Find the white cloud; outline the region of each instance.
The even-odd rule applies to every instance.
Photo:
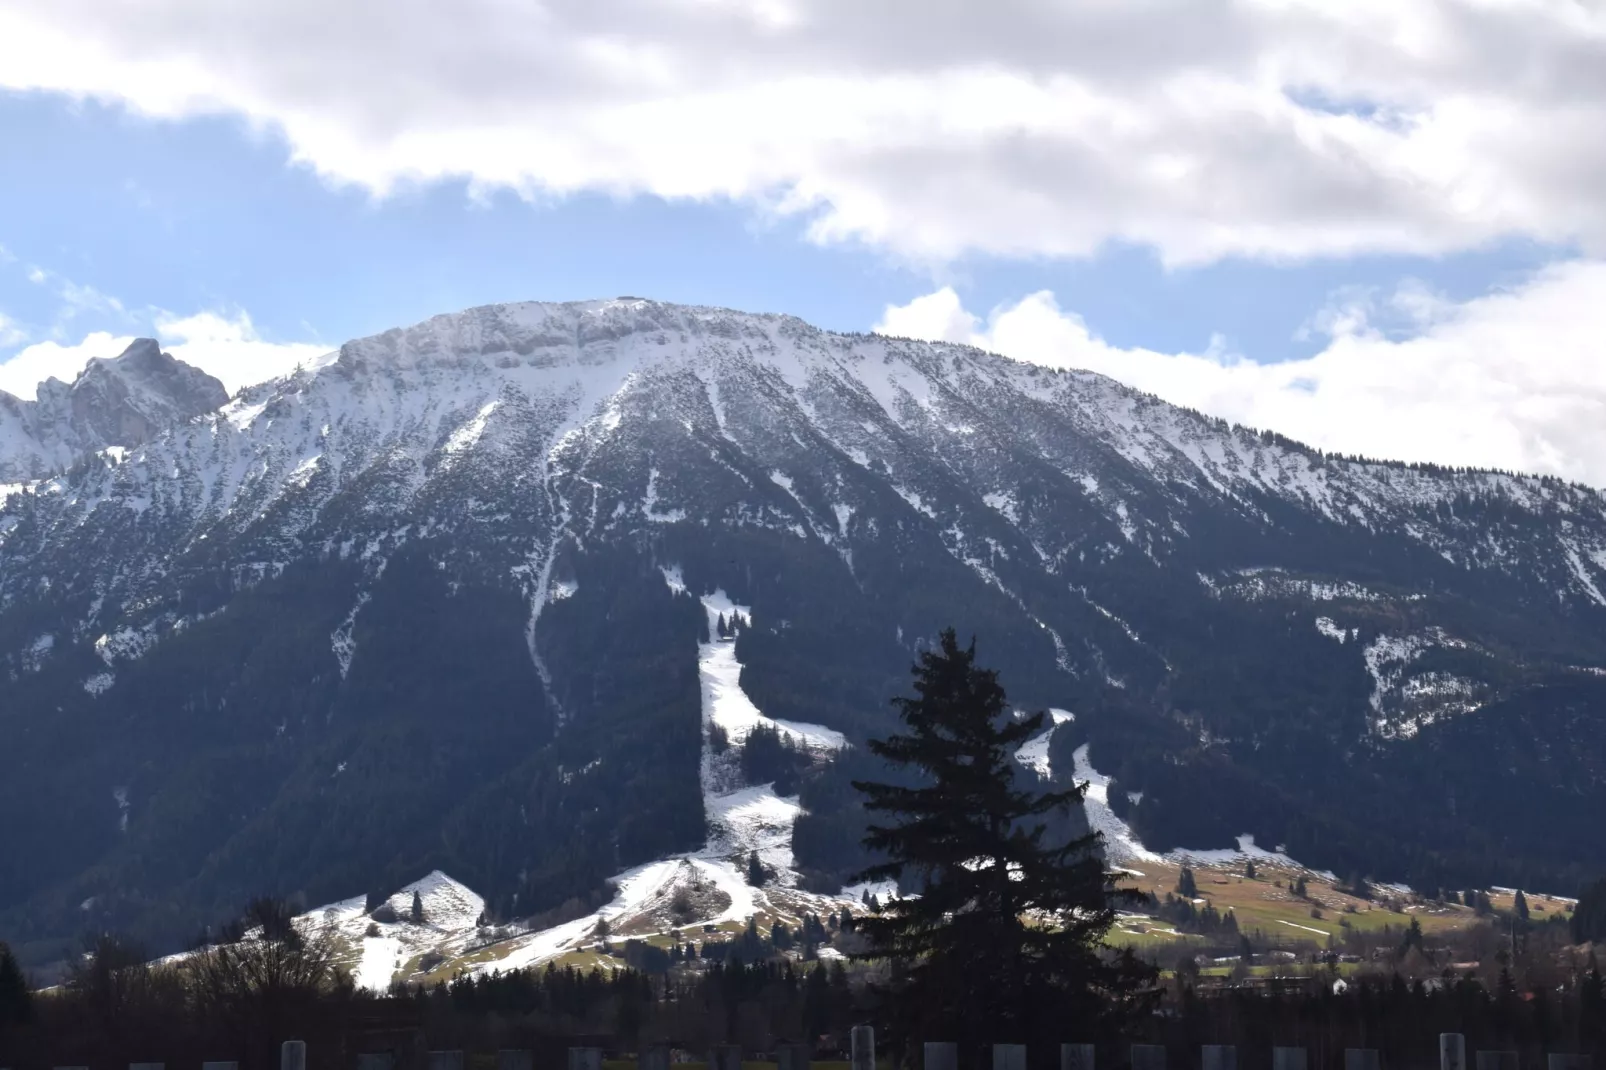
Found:
[[[0,363],[0,390],[27,399],[34,399],[38,383],[52,377],[70,381],[85,367],[92,357],[115,357],[132,341],[133,337],[116,337],[106,332],[93,332],[76,344],[64,344],[53,339],[29,345]]]
[[[934,4],[913,0],[549,0],[543,3],[322,0],[220,5],[209,0],[0,0],[0,86],[106,99],[158,118],[231,113],[283,133],[295,156],[331,178],[385,191],[400,183],[465,177],[478,188],[508,186],[536,197],[582,190],[744,200],[807,216],[817,239],[866,241],[921,260],[977,251],[1011,255],[1081,255],[1112,239],[1153,244],[1173,264],[1236,255],[1278,257],[1456,250],[1512,234],[1606,250],[1606,7],[1569,0],[1014,0]]]
[[[184,318],[162,313],[155,320],[155,335],[163,344],[163,349],[178,359],[199,367],[220,379],[231,393],[241,386],[281,376],[329,351],[321,344],[268,342],[261,338],[247,313],[204,311]],[[95,332],[72,344],[49,341],[29,345],[0,363],[0,389],[24,398],[34,398],[38,383],[53,377],[70,382],[94,357],[117,357],[133,340],[133,336],[115,336],[106,332]]]
[[[0,350],[20,345],[28,339],[28,332],[12,319],[4,313],[0,311]]]
[[[163,316],[156,320],[157,337],[163,341],[165,349],[178,359],[197,366],[219,378],[231,393],[243,386],[279,377],[329,352],[330,347],[317,343],[277,343],[263,340],[244,310],[228,314],[211,311],[205,311],[183,318]]]
[[[1329,340],[1324,350],[1309,358],[1260,365],[1214,347],[1202,353],[1168,353],[1112,346],[1094,335],[1079,316],[1058,306],[1052,293],[1040,292],[992,311],[984,321],[966,310],[952,289],[943,289],[901,306],[889,307],[875,329],[884,333],[969,343],[1037,364],[1095,370],[1167,400],[1250,426],[1270,428],[1320,448],[1375,457],[1545,472],[1606,487],[1606,272],[1606,262],[1581,260],[1551,266],[1520,287],[1453,304],[1410,285],[1382,301],[1350,294],[1319,320]],[[1372,320],[1383,311],[1412,318],[1413,333],[1399,338],[1376,329]]]

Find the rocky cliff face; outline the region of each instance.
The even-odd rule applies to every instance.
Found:
[[[31,864],[0,876],[0,921],[43,941],[93,920],[182,934],[254,893],[299,893],[323,903],[444,869],[485,893],[497,912],[537,912],[593,893],[604,876],[705,843],[698,645],[708,631],[702,598],[721,590],[753,618],[737,642],[741,690],[766,717],[840,732],[847,747],[788,776],[798,779],[797,868],[825,887],[855,867],[861,820],[846,781],[870,769],[859,742],[884,730],[914,651],[948,624],[974,635],[1018,704],[1074,712],[1047,745],[1049,767],[1069,776],[1082,745],[1151,848],[1225,846],[1245,832],[1319,866],[1432,885],[1569,883],[1606,859],[1606,683],[1606,502],[1598,491],[1546,479],[1342,459],[1178,409],[1094,374],[1048,371],[963,347],[821,332],[795,319],[627,300],[483,307],[352,343],[292,377],[246,390],[217,412],[6,498],[0,523],[0,809],[41,817],[0,831],[0,853]]]
[[[135,447],[170,427],[216,410],[227,402],[227,392],[218,379],[161,351],[155,339],[137,339],[117,358],[94,358],[70,385],[54,378],[40,384],[34,402],[0,392],[0,482],[19,483],[60,471],[86,455],[107,447]]]

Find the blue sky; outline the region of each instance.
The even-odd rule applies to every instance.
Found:
[[[807,240],[800,221],[769,219],[748,205],[580,194],[533,204],[506,190],[473,197],[463,180],[405,189],[380,198],[356,186],[337,187],[290,160],[284,140],[227,117],[176,123],[134,118],[121,109],[38,94],[0,94],[0,121],[9,149],[0,166],[0,203],[22,208],[0,219],[0,241],[16,259],[0,273],[0,306],[34,335],[47,336],[68,307],[53,287],[28,281],[34,266],[117,299],[131,314],[75,312],[71,326],[125,334],[145,323],[144,310],[246,309],[265,337],[337,343],[468,306],[511,300],[567,300],[628,294],[670,301],[787,312],[829,329],[867,330],[885,310],[948,282],[973,306],[986,309],[1033,290],[1052,289],[1113,344],[1175,350],[1206,347],[1213,336],[1259,362],[1313,353],[1322,340],[1299,329],[1340,291],[1418,279],[1459,300],[1523,279],[1555,252],[1518,240],[1451,255],[1339,257],[1281,265],[1242,259],[1167,270],[1153,250],[1126,243],[1077,259],[966,257],[941,265],[920,265],[860,243],[825,245]]]
[[[154,0],[137,20],[110,0],[0,1],[0,387],[25,394],[38,373],[66,375],[130,335],[150,334],[237,386],[301,353],[474,304],[624,295],[791,313],[822,326],[975,342],[1026,360],[1099,369],[1176,401],[1349,452],[1544,470],[1606,483],[1606,351],[1598,347],[1606,155],[1577,136],[1606,118],[1592,92],[1606,67],[1606,27],[1544,0],[1518,24],[1497,4],[1291,5],[1297,17],[1254,3],[1159,4],[1155,20],[1211,15],[1193,37],[1145,49],[1163,26],[1095,3],[1066,5],[1062,23],[1013,0],[958,14],[891,2],[872,16],[836,0],[630,0],[552,5],[538,28],[491,0],[464,0],[449,21],[409,5],[384,34],[367,32],[355,0],[291,1],[231,21],[193,0]],[[1537,63],[1553,77],[1516,83],[1510,65]]]

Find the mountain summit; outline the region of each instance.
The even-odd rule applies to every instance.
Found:
[[[214,412],[7,497],[0,515],[0,807],[38,817],[0,829],[0,855],[31,860],[0,875],[0,924],[39,942],[94,924],[127,925],[172,940],[264,891],[329,902],[444,870],[474,886],[501,917],[594,906],[603,880],[632,866],[721,843],[708,770],[722,769],[723,793],[794,827],[785,856],[811,887],[834,888],[858,865],[862,817],[847,782],[867,768],[863,740],[886,732],[913,654],[949,624],[976,638],[1018,707],[1067,710],[1031,765],[1061,778],[1092,761],[1106,796],[1153,848],[1225,846],[1246,833],[1316,866],[1433,886],[1570,884],[1606,858],[1606,580],[1606,502],[1598,491],[1550,479],[1339,458],[1174,407],[1096,374],[1050,370],[961,346],[828,333],[790,317],[622,300],[481,307],[351,343],[288,378],[246,389]],[[736,694],[746,733],[713,732],[706,709]],[[698,665],[713,636],[732,639],[729,673],[713,678]],[[829,748],[787,745],[790,724],[837,741]],[[740,628],[710,606],[742,606]]]
[[[30,402],[0,391],[0,482],[19,482],[59,471],[86,454],[108,447],[131,447],[141,444],[167,428],[218,409],[228,400],[221,381],[163,352],[154,339],[136,339],[117,358],[93,358],[70,385],[52,377],[38,386],[36,400]]]

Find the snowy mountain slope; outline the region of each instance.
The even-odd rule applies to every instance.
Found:
[[[1564,874],[1606,843],[1565,816],[1604,785],[1606,735],[1592,711],[1606,653],[1606,503],[1598,491],[1553,480],[1346,460],[1183,411],[1093,374],[1044,370],[964,347],[822,332],[792,318],[626,300],[482,307],[354,342],[288,378],[248,389],[213,413],[34,485],[5,491],[0,514],[0,729],[14,744],[1,791],[51,803],[46,827],[11,831],[0,847],[40,858],[30,873],[0,879],[0,913],[42,934],[76,923],[84,899],[136,924],[170,895],[209,911],[275,880],[317,902],[440,867],[481,890],[504,917],[595,900],[602,879],[699,849],[720,809],[703,785],[702,694],[724,688],[733,744],[757,722],[839,757],[802,774],[794,848],[802,880],[832,889],[859,863],[850,778],[867,772],[859,740],[886,729],[912,653],[946,624],[974,633],[1019,707],[1077,710],[1030,759],[1065,775],[1078,745],[1144,801],[1131,818],[1151,849],[1228,843],[1245,831],[1316,866],[1373,868],[1427,885],[1516,861]],[[1550,770],[1515,814],[1470,813],[1477,756],[1519,778]],[[721,643],[701,594],[759,608],[752,627]],[[1566,731],[1571,748],[1535,750]],[[1556,829],[1535,841],[1523,821]]]
[[[28,401],[0,391],[0,481],[26,481],[60,471],[89,454],[110,447],[131,447],[146,441],[168,428],[220,408],[228,396],[219,380],[160,351],[155,340],[138,339],[116,358],[94,358],[70,385],[53,378],[39,385],[36,400]]]
[[[305,925],[331,925],[353,950],[348,957],[359,985],[383,992],[394,979],[417,980],[428,976],[527,968],[595,947],[600,926],[624,938],[662,937],[685,928],[743,926],[757,915],[799,926],[806,911],[818,915],[859,905],[854,897],[813,895],[800,889],[792,853],[792,826],[801,810],[796,799],[778,795],[773,784],[747,784],[731,749],[760,723],[784,733],[825,762],[846,744],[840,733],[816,725],[782,724],[765,717],[741,690],[733,639],[718,636],[718,618],[752,620],[752,607],[736,606],[721,590],[699,599],[708,617],[710,640],[697,645],[703,714],[701,779],[710,836],[700,852],[639,865],[612,878],[613,898],[594,912],[549,927],[485,924],[484,900],[438,871],[386,898],[395,922],[372,922],[360,897],[307,913]],[[766,878],[755,886],[747,869],[752,854],[762,861]],[[420,891],[423,922],[409,918],[413,891]],[[671,580],[671,590],[684,596],[686,589],[680,580]],[[724,733],[716,745],[715,729]]]

